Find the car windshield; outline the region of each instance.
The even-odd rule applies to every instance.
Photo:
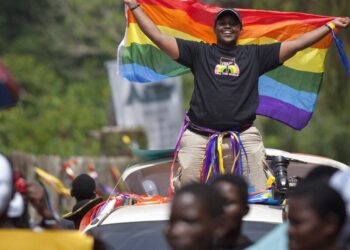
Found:
[[[167,224],[167,221],[146,221],[148,222],[143,222],[121,223],[102,225],[92,229],[88,232],[99,237],[99,239],[105,243],[108,250],[133,250],[131,249],[137,250],[141,249],[144,250],[165,249],[163,250],[171,249],[167,243],[163,233],[163,231]]]
[[[90,230],[89,233],[96,235],[105,243],[108,250],[137,250],[141,249],[146,250],[156,250],[154,249],[164,250],[171,249],[167,243],[163,233],[168,221],[148,221],[146,222],[118,223],[99,226]],[[243,234],[245,235],[254,242],[262,237],[274,228],[277,224],[272,223],[260,222],[244,221],[243,226]]]

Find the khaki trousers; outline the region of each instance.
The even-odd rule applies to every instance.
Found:
[[[193,182],[199,182],[200,178],[201,169],[203,165],[203,161],[205,156],[205,150],[208,142],[208,138],[209,137],[197,134],[187,129],[183,135],[181,142],[180,149],[178,154],[179,166],[178,170],[174,177],[174,186],[176,191],[185,184]],[[259,131],[256,127],[252,126],[240,134],[241,139],[247,155],[249,166],[247,164],[246,157],[242,154],[243,166],[243,174],[246,176],[250,186],[254,186],[257,191],[265,188],[267,179],[270,174],[265,158],[265,151],[261,135]],[[222,144],[224,162],[224,166],[227,173],[229,173],[232,166],[232,150],[230,138],[224,138]]]

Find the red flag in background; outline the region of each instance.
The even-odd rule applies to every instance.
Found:
[[[18,84],[10,74],[4,65],[0,63],[0,109],[8,108],[16,105],[17,102],[19,98],[19,92],[20,88]]]

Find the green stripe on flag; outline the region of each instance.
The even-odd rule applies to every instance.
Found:
[[[315,73],[300,71],[286,67],[286,66],[282,65],[276,69],[265,74],[267,76],[294,89],[301,91],[311,92],[317,94],[318,94],[323,75],[323,73]]]
[[[130,64],[135,63],[149,68],[162,75],[171,76],[176,76],[190,72],[189,69],[179,64],[157,48],[151,45],[142,45],[134,43],[129,47],[124,48],[122,54],[122,60],[123,64]]]

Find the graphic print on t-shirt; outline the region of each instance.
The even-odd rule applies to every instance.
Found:
[[[220,60],[220,64],[217,64],[215,68],[215,74],[218,75],[222,75],[233,76],[238,77],[240,73],[240,70],[238,65],[236,64],[235,59],[236,58],[229,58],[221,57]]]

